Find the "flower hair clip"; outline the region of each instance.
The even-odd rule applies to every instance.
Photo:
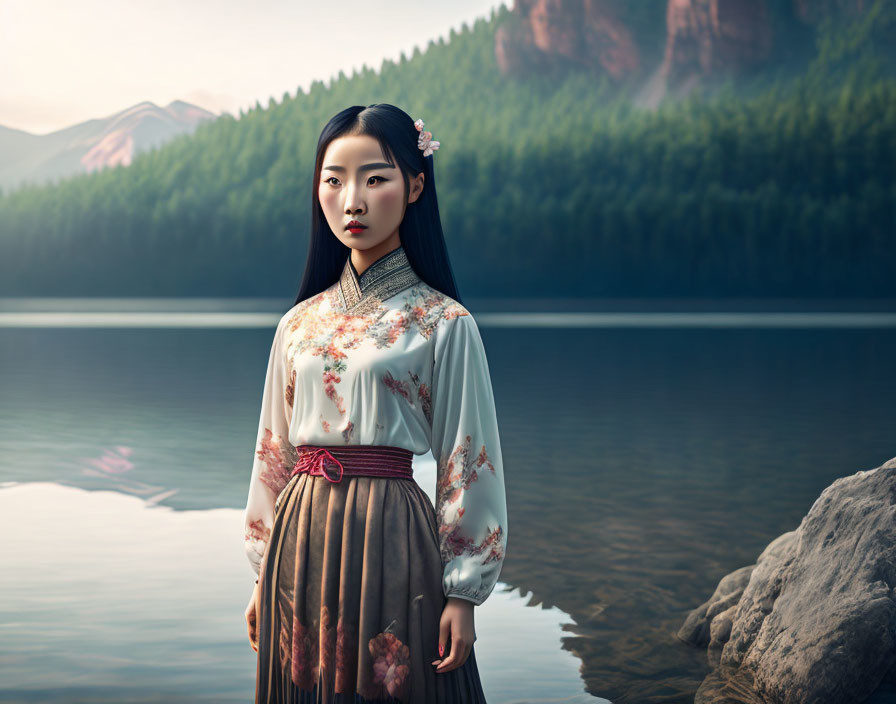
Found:
[[[432,140],[432,133],[428,131],[423,131],[424,120],[418,119],[413,123],[420,134],[418,137],[418,148],[423,150],[423,156],[425,157],[430,155],[439,148],[441,142]]]

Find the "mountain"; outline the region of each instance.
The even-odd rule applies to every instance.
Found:
[[[613,7],[616,25],[598,15],[563,25],[556,0],[541,4],[539,24],[530,28],[539,53],[562,56],[563,70],[531,70],[518,77],[502,73],[496,50],[496,30],[531,19],[505,7],[379,67],[338,75],[249,110],[201,123],[193,132],[134,158],[129,167],[73,177],[52,186],[0,193],[0,296],[253,296],[290,298],[303,273],[318,184],[311,179],[321,127],[346,107],[387,101],[424,120],[442,144],[433,163],[441,221],[459,289],[466,295],[511,297],[893,297],[896,255],[893,165],[896,161],[896,0],[876,0],[854,15],[845,0],[763,3],[773,31],[766,65],[678,100],[672,91],[649,110],[630,100],[670,58],[669,81],[721,77],[725,63],[750,54],[711,37],[732,37],[735,5],[725,0],[675,0],[676,42],[666,41],[669,3],[653,0],[612,4],[580,0],[582,8]],[[638,70],[625,55],[603,54],[603,36],[637,48]],[[752,14],[745,44],[763,24]],[[606,74],[602,61],[622,70],[618,80]],[[686,60],[688,43],[701,47],[694,60]]]
[[[105,118],[93,119],[44,135],[35,135],[22,130],[0,126],[0,188],[7,190],[25,182],[41,183],[79,173],[97,171],[107,166],[128,165],[137,153],[162,145],[178,135],[192,132],[199,123],[218,116],[200,107],[178,100],[161,107],[149,101],[142,102]]]

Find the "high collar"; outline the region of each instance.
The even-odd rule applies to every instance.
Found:
[[[401,245],[374,261],[358,276],[349,254],[340,276],[338,288],[343,309],[348,312],[360,312],[374,308],[381,302],[412,286],[420,280],[412,268],[404,250]]]

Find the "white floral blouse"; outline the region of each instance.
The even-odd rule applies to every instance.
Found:
[[[507,545],[507,515],[502,456],[492,388],[486,355],[476,322],[464,306],[423,282],[412,269],[402,246],[381,257],[359,275],[348,257],[339,279],[327,289],[295,305],[278,323],[269,359],[245,517],[246,554],[257,575],[270,537],[276,500],[288,481],[297,445],[385,445],[405,448],[419,455],[432,450],[437,466],[436,507],[445,594],[481,604],[493,590],[501,569]]]

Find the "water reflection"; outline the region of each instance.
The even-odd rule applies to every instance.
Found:
[[[84,477],[89,477],[100,480],[102,488],[115,489],[130,494],[146,497],[147,504],[155,504],[176,494],[178,489],[166,489],[160,485],[150,484],[138,480],[134,477],[126,474],[136,468],[136,464],[129,459],[134,453],[134,448],[122,445],[117,445],[112,447],[104,448],[98,456],[80,458],[81,469],[80,474]]]

